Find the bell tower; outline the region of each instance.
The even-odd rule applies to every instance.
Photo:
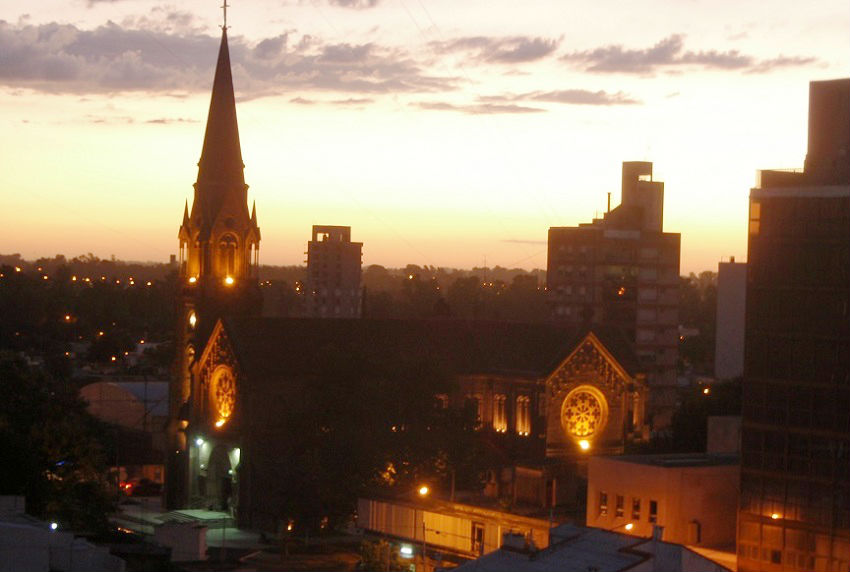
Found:
[[[227,37],[227,26],[222,26],[222,34],[204,139],[191,209],[186,201],[179,231],[179,299],[175,369],[169,395],[169,434],[170,442],[165,503],[169,509],[186,507],[189,501],[187,430],[193,418],[193,398],[199,391],[189,369],[202,350],[217,320],[224,315],[242,315],[258,313],[261,301],[257,279],[260,235],[255,204],[249,213],[238,127]]]

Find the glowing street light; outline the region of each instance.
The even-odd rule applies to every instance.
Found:
[[[588,451],[590,448],[590,443],[587,439],[583,439],[578,442],[579,448],[583,451]]]
[[[51,531],[54,531],[58,529],[58,523],[54,521],[55,522],[51,522],[49,526]]]
[[[189,276],[188,282],[191,284],[193,284],[197,282],[197,277],[193,276],[191,276],[190,278]]]
[[[711,390],[709,389],[711,388],[707,387],[703,389],[702,393],[705,395],[709,395]]]
[[[429,487],[426,485],[422,485],[418,490],[418,494],[423,497],[427,495],[430,491]]]
[[[634,528],[634,524],[630,522],[631,523],[627,523],[624,527],[626,531],[630,531]]]
[[[197,317],[195,313],[196,312],[191,312],[188,319],[190,327],[194,328],[196,325],[197,321]]]
[[[195,444],[199,447],[201,447],[204,443],[205,442],[203,438],[201,437],[197,437],[195,441]]]
[[[774,520],[778,520],[780,517],[781,516],[777,513],[772,513],[770,516],[770,518]]]
[[[231,276],[226,276],[224,280],[225,285],[230,286],[232,286],[233,285],[235,281],[233,277]]]
[[[216,428],[220,428],[226,423],[226,419],[224,418],[220,418],[215,422],[215,426]]]

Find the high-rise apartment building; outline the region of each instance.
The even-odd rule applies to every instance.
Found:
[[[850,311],[850,79],[810,83],[808,150],[804,171],[761,171],[758,184],[750,192],[742,438],[742,473],[738,533],[738,569],[744,572],[792,570],[847,570],[850,565]]]
[[[743,373],[746,288],[746,264],[738,262],[732,257],[729,262],[719,262],[718,267],[717,288],[715,345],[714,377],[719,380],[729,380],[741,377]]]
[[[306,305],[307,316],[325,318],[358,318],[361,314],[361,290],[362,242],[351,242],[351,228],[344,226],[325,226],[313,225],[312,230],[312,239],[308,244],[307,254]]]
[[[634,344],[635,352],[647,374],[650,392],[648,409],[652,426],[657,429],[668,426],[676,404],[678,345],[679,260],[681,234],[663,232],[663,211],[664,183],[652,180],[652,162],[624,162],[622,169],[622,200],[620,205],[592,222],[573,227],[553,227],[549,229],[548,243],[547,288],[555,320],[580,326],[599,324],[621,328]]]

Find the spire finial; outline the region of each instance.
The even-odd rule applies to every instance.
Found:
[[[220,27],[224,30],[228,29],[227,22],[227,8],[230,6],[227,4],[227,0],[224,0],[223,4],[221,7],[223,10],[223,25]]]

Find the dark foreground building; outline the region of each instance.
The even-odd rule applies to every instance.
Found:
[[[759,184],[750,195],[742,445],[742,475],[738,535],[739,571],[795,570],[846,571],[850,565],[850,313],[850,107],[850,79],[810,83],[808,153],[803,172],[761,171]]]

